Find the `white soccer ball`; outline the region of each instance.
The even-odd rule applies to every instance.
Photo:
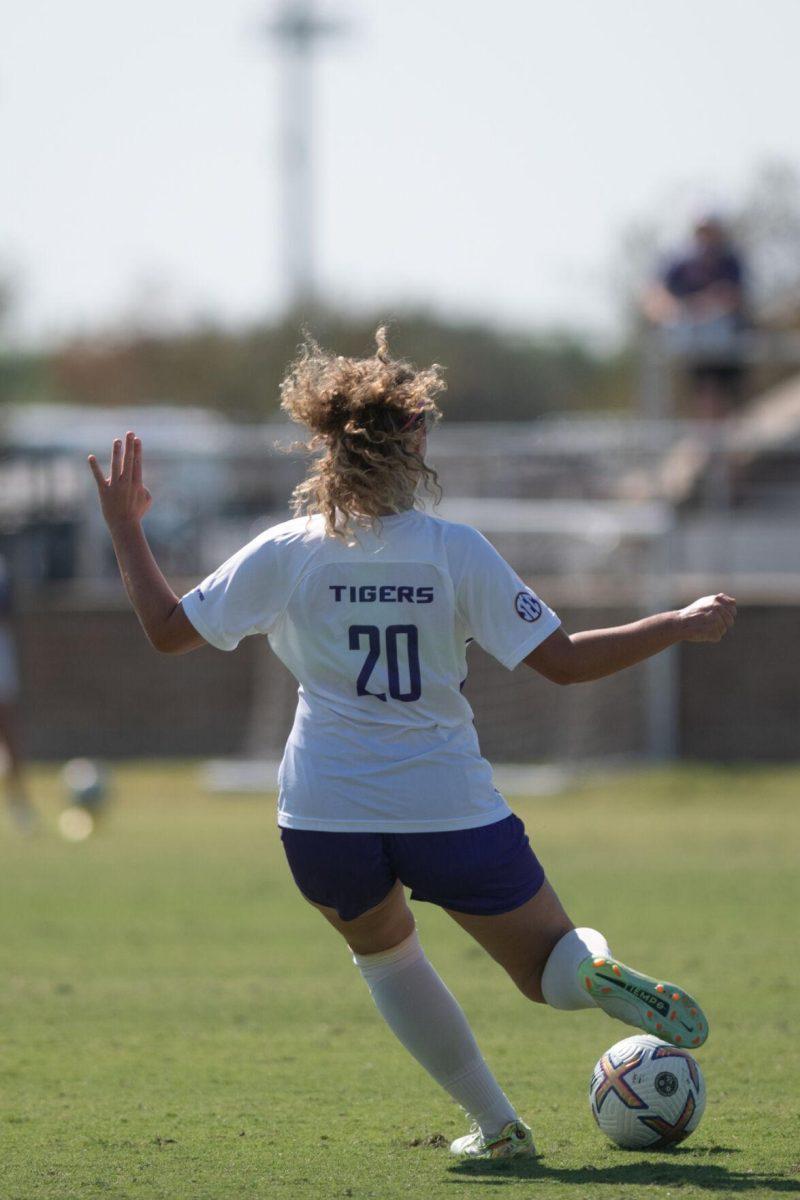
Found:
[[[653,1036],[640,1034],[619,1041],[603,1054],[593,1070],[589,1092],[591,1110],[600,1129],[619,1147],[662,1149],[682,1141],[696,1129],[701,1119],[706,1103],[706,1088],[699,1066],[689,1051],[673,1046]]]

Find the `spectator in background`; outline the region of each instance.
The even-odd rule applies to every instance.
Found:
[[[19,687],[15,647],[11,624],[11,618],[13,609],[11,583],[7,565],[4,558],[0,555],[0,740],[6,756],[5,785],[9,815],[16,826],[23,832],[31,832],[35,824],[35,812],[29,800],[23,774],[18,728],[18,711],[17,700]]]
[[[667,350],[688,360],[692,377],[695,415],[708,419],[717,419],[728,415],[740,400],[744,371],[739,351],[739,337],[746,324],[745,285],[745,268],[742,257],[733,242],[722,219],[717,214],[706,213],[695,222],[692,242],[686,250],[669,261],[657,280],[646,292],[643,303],[644,314],[650,322],[661,330]]]

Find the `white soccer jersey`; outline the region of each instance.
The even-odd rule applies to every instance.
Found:
[[[332,831],[431,832],[482,826],[508,816],[509,808],[492,783],[491,768],[480,753],[470,707],[461,690],[467,674],[466,647],[472,639],[511,670],[560,625],[559,619],[522,581],[485,538],[474,529],[412,510],[383,518],[380,532],[360,531],[353,546],[326,535],[322,517],[292,519],[261,534],[183,598],[184,611],[203,638],[218,649],[233,650],[245,635],[267,634],[273,650],[299,682],[297,711],[280,770],[279,825]]]

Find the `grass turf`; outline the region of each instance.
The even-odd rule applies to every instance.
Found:
[[[533,1125],[543,1158],[524,1166],[457,1163],[440,1143],[464,1131],[463,1117],[383,1028],[342,942],[295,893],[274,829],[271,801],[201,795],[191,767],[136,766],[116,770],[113,802],[102,830],[86,844],[66,845],[53,830],[60,800],[55,773],[40,770],[33,781],[45,818],[38,837],[1,837],[0,1194],[3,1200],[122,1198],[181,1200],[369,1198],[595,1197],[800,1195],[799,1058],[795,1040],[800,770],[682,769],[590,780],[561,797],[515,802],[572,917],[603,929],[620,957],[684,983],[702,999],[713,1024],[709,1044],[698,1053],[710,1091],[705,1119],[691,1140],[667,1153],[622,1152],[605,1141],[589,1117],[586,1088],[593,1061],[626,1030],[597,1012],[562,1014],[527,1003],[476,946],[433,906],[416,906],[421,935],[430,956],[463,1004],[484,1051],[513,1100]]]

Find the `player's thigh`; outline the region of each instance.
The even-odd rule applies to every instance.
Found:
[[[354,952],[361,955],[378,953],[395,947],[413,932],[415,925],[414,918],[408,906],[402,884],[397,880],[387,896],[375,906],[357,917],[344,921],[335,908],[311,902],[343,937]]]
[[[546,880],[534,897],[510,912],[494,915],[475,915],[449,910],[448,915],[470,934],[507,972],[519,989],[529,998],[536,1001],[542,1001],[541,976],[549,955],[560,938],[574,927],[551,885]]]

